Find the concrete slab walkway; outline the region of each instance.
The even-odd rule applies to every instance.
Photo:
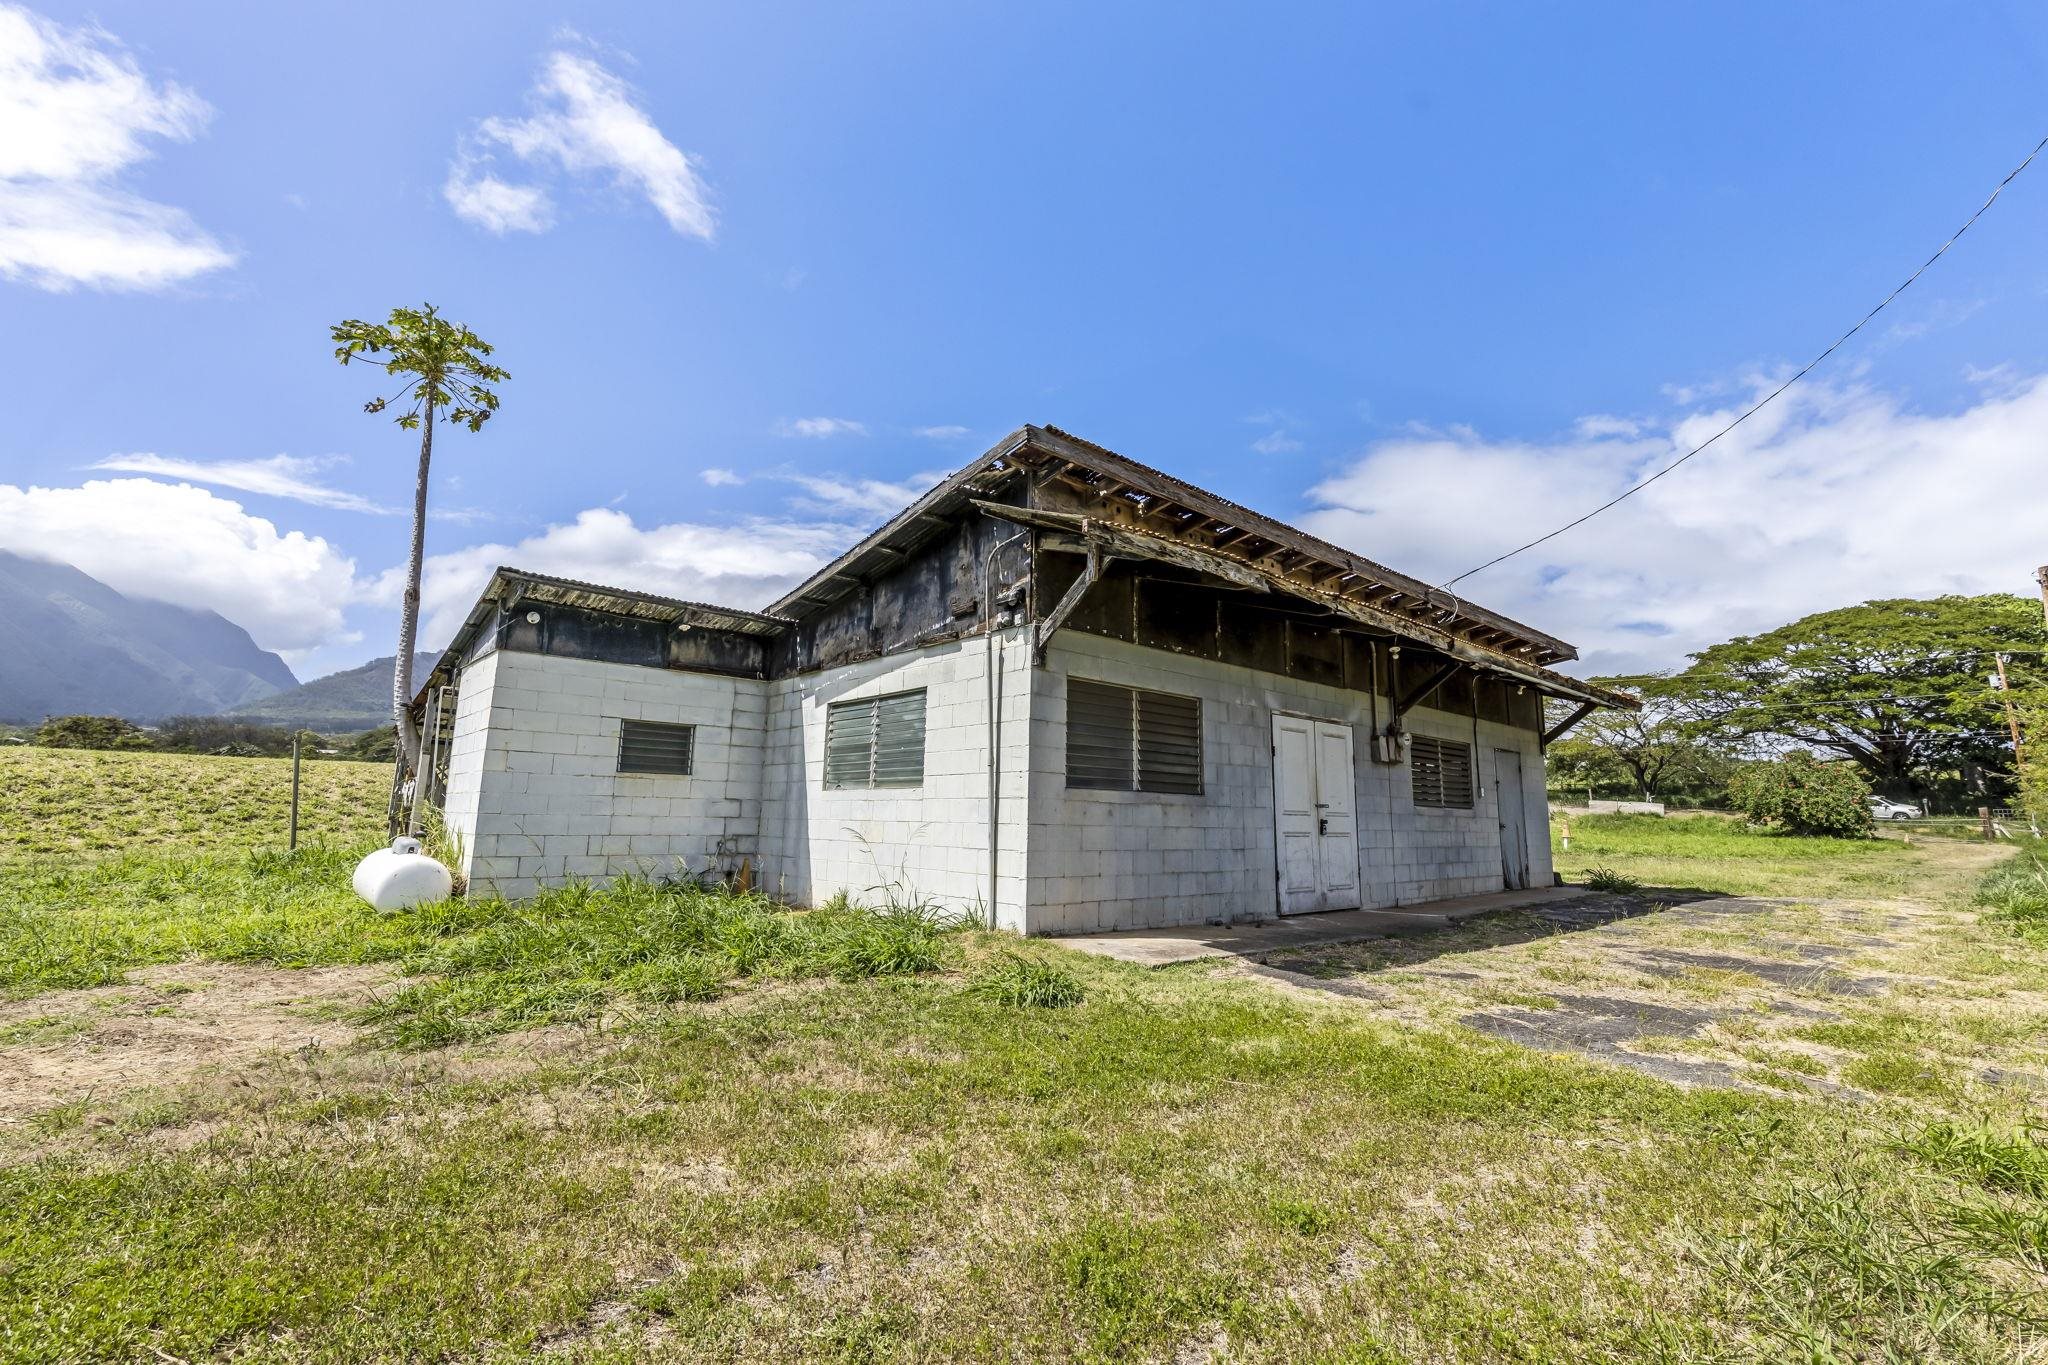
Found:
[[[1155,967],[1213,957],[1242,957],[1258,960],[1271,953],[1350,943],[1438,929],[1475,916],[1588,895],[1582,885],[1499,892],[1388,909],[1321,912],[1231,925],[1193,925],[1058,937],[1060,945],[1135,964]]]

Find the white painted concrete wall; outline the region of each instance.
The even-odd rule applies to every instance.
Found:
[[[464,840],[471,893],[526,898],[541,885],[578,877],[600,880],[631,871],[664,877],[758,854],[768,684],[755,680],[500,650],[468,666],[461,676],[446,815],[449,830]],[[624,718],[695,725],[693,771],[689,776],[622,774],[617,771],[620,724]]]
[[[1056,934],[1267,917],[1276,914],[1270,717],[1283,710],[1353,725],[1362,885],[1367,907],[1385,907],[1502,889],[1493,749],[1510,748],[1522,753],[1533,885],[1551,878],[1540,751],[1534,733],[1481,721],[1474,761],[1483,790],[1471,811],[1421,809],[1413,805],[1407,766],[1376,765],[1370,758],[1371,704],[1365,694],[1077,633],[1056,635],[1033,696],[1031,825],[1027,840],[1031,932]],[[1065,787],[1065,680],[1069,675],[1199,697],[1203,703],[1205,790],[1200,796],[1071,790]],[[1406,718],[1411,732],[1473,743],[1471,719],[1419,708]],[[1382,696],[1377,714],[1383,724],[1389,710]]]
[[[891,895],[985,913],[988,905],[988,656],[985,641],[955,642],[773,682],[499,651],[467,667],[460,680],[445,819],[464,845],[472,890],[516,899],[567,877],[607,878],[633,869],[660,875],[752,855],[762,888],[794,903],[816,903],[842,891],[869,903]],[[1501,888],[1494,749],[1520,751],[1533,885],[1551,880],[1541,754],[1534,733],[1481,721],[1474,753],[1481,793],[1473,811],[1419,810],[1411,800],[1408,768],[1370,762],[1371,705],[1364,694],[1070,632],[1056,636],[1044,671],[1031,669],[1028,629],[1001,632],[998,671],[1003,700],[997,923],[1021,933],[1063,933],[1268,917],[1275,913],[1271,716],[1277,709],[1353,725],[1363,903],[1388,907]],[[1199,796],[1068,790],[1065,785],[1065,684],[1069,674],[1202,698],[1206,790]],[[827,790],[822,783],[827,706],[916,688],[926,690],[926,775],[921,787]],[[695,773],[685,778],[617,774],[615,764],[622,718],[696,725]],[[1473,743],[1471,719],[1420,708],[1408,716],[1410,731]]]
[[[842,891],[863,902],[879,903],[892,894],[905,900],[933,900],[959,912],[988,913],[988,758],[990,741],[987,642],[949,643],[771,682],[764,776],[763,887],[795,903],[817,903]],[[926,690],[925,782],[918,788],[826,789],[822,777],[828,705],[915,689]],[[1001,631],[997,641],[1004,721],[996,896],[998,924],[1024,932],[1025,853],[1023,839],[1027,826],[1030,690],[1028,631]]]
[[[490,740],[491,711],[498,657],[494,651],[461,670],[450,744],[442,817],[445,828],[459,846],[456,871],[460,877],[468,877],[477,828],[482,789],[485,752]]]

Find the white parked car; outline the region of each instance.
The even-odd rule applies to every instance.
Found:
[[[1875,820],[1905,820],[1922,818],[1923,812],[1917,807],[1873,795],[1868,798],[1868,805]]]

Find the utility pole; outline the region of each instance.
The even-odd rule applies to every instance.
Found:
[[[2016,770],[2023,762],[2020,727],[2011,697],[2011,691],[2005,668],[2007,656],[2001,653],[1993,655],[2002,699],[2014,750]]]
[[[2029,807],[2025,783],[2025,769],[2020,726],[2011,695],[2011,690],[2006,671],[2006,655],[2001,653],[1994,656],[2000,690],[2014,751],[2014,773],[2020,784],[2018,804],[2022,807]],[[2044,612],[2048,612],[2048,566],[2038,571],[2037,577],[2043,586]],[[2028,808],[2024,810],[2034,837],[2040,838],[2040,826],[2035,809]]]

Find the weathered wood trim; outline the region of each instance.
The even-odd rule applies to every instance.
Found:
[[[1544,731],[1541,737],[1541,746],[1546,748],[1578,724],[1597,708],[1595,703],[1587,700],[1555,725]]]

